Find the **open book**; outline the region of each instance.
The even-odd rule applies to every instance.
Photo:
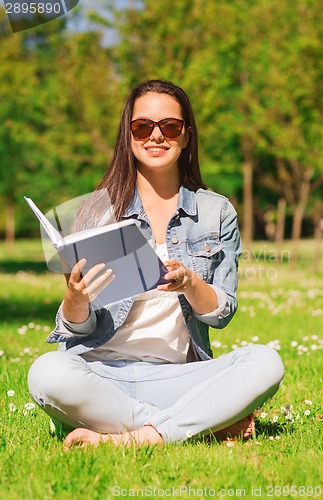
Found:
[[[69,273],[73,267],[81,258],[85,258],[87,262],[83,272],[83,276],[93,265],[104,262],[107,269],[112,268],[115,278],[98,296],[95,300],[102,306],[155,288],[160,284],[169,282],[163,278],[167,270],[132,218],[131,219],[107,225],[89,229],[63,236],[38,208],[30,198],[24,197],[26,201],[40,222],[42,227],[59,256],[65,273]]]

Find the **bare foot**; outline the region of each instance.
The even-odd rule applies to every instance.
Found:
[[[83,448],[89,445],[97,447],[101,443],[111,442],[117,446],[123,445],[130,446],[134,444],[137,446],[155,444],[163,444],[163,437],[158,433],[154,427],[148,425],[135,431],[127,432],[120,434],[102,434],[83,428],[78,428],[69,433],[64,442],[64,448],[66,452],[73,447],[78,447]]]
[[[73,447],[85,448],[87,445],[98,446],[101,441],[102,443],[102,435],[98,433],[85,428],[77,428],[70,432],[67,436],[64,441],[64,450],[67,451]]]
[[[101,443],[111,442],[116,446],[124,445],[129,446],[133,445],[138,446],[154,444],[161,444],[164,442],[162,437],[152,425],[146,425],[140,429],[122,434],[101,434],[85,428],[77,428],[68,434],[64,442],[64,449],[67,451],[74,447],[84,448],[89,445],[97,447]],[[203,437],[206,438],[213,437],[224,440],[230,438],[241,437],[245,439],[249,438],[253,435],[255,428],[254,417],[252,414],[231,425],[214,433]]]
[[[230,426],[215,432],[214,432],[213,436],[219,439],[223,439],[239,437],[246,439],[252,437],[255,430],[254,414],[251,414],[246,417],[235,423]]]

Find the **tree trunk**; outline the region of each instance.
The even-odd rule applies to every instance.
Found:
[[[251,154],[250,148],[245,146],[243,149],[244,156],[243,171],[243,228],[244,244],[247,250],[252,251],[253,235],[253,173],[254,167],[253,160]]]
[[[315,230],[315,248],[313,260],[313,273],[318,273],[320,269],[321,257],[322,245],[323,223],[323,218],[320,218],[322,219],[316,221]]]
[[[284,239],[285,229],[286,207],[286,202],[285,198],[281,198],[278,202],[277,211],[277,219],[275,239],[277,252],[277,260],[280,261],[282,260],[282,248]]]
[[[294,210],[293,218],[292,231],[292,242],[297,243],[300,239],[302,232],[302,223],[305,211],[305,204],[300,202],[296,206]]]
[[[292,235],[292,251],[291,260],[293,264],[296,264],[298,255],[298,251],[302,230],[302,223],[306,207],[310,194],[310,180],[313,172],[309,170],[304,172],[304,176],[301,183],[299,201],[295,207],[293,216]]]
[[[5,216],[5,236],[6,244],[8,249],[12,249],[14,244],[15,238],[15,212],[14,197],[9,194],[6,199]]]

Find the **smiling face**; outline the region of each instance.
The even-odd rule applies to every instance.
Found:
[[[135,139],[132,135],[131,144],[133,153],[137,161],[137,169],[142,172],[148,170],[161,171],[165,172],[170,171],[174,172],[174,169],[178,169],[178,159],[182,151],[188,144],[189,137],[184,125],[181,134],[176,139],[170,139],[163,135],[159,127],[156,125],[150,135],[144,139]],[[166,118],[172,118],[183,119],[181,107],[177,100],[167,94],[162,94],[154,92],[149,92],[136,99],[133,110],[132,121],[140,118],[149,119],[156,122]]]

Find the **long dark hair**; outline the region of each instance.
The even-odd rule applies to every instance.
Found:
[[[200,188],[207,188],[202,181],[198,158],[198,143],[196,125],[192,108],[186,93],[179,87],[168,81],[158,80],[148,80],[134,87],[128,96],[121,118],[118,135],[111,163],[96,189],[109,194],[110,199],[114,209],[116,220],[121,220],[122,216],[132,199],[136,187],[137,177],[136,161],[131,148],[131,135],[130,124],[136,99],[150,92],[170,95],[180,104],[185,125],[189,130],[189,142],[187,147],[183,149],[178,161],[180,178],[180,184],[194,191]],[[91,204],[91,197],[83,206],[78,219],[92,219],[90,226],[94,225],[93,209],[96,215],[95,220],[98,221],[103,214],[104,195],[102,195],[102,208],[97,196],[94,197],[95,202]]]

